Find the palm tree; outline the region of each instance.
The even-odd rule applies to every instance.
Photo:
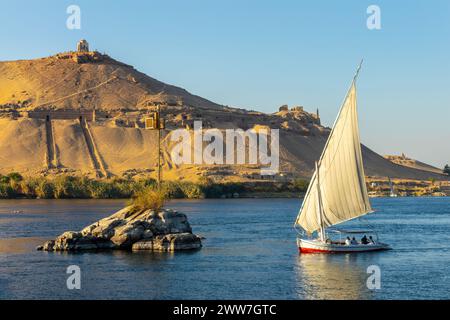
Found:
[[[443,173],[449,175],[450,177],[450,166],[447,164],[446,164],[443,170]]]

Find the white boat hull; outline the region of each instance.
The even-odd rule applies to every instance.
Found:
[[[374,251],[387,250],[391,249],[388,245],[383,243],[369,244],[357,244],[353,245],[337,244],[325,243],[319,240],[297,239],[297,243],[299,248],[299,253],[348,253],[367,252]]]

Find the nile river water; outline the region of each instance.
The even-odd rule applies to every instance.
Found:
[[[0,299],[249,299],[450,299],[450,198],[379,198],[370,200],[377,213],[364,218],[378,231],[381,240],[390,244],[394,250],[374,253],[327,255],[299,255],[295,240],[296,234],[292,226],[300,205],[299,199],[244,199],[173,201],[167,205],[187,214],[194,232],[205,237],[203,249],[194,252],[166,253],[139,252],[63,253],[51,253],[34,251],[35,246],[68,230],[77,230],[122,208],[124,201],[108,200],[0,200]],[[66,284],[68,265],[78,265],[81,269],[81,290],[68,290]],[[367,289],[367,267],[377,265],[381,272],[381,289]]]

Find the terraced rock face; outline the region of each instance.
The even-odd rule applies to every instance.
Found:
[[[27,176],[60,174],[89,175],[101,178],[114,177],[156,177],[158,141],[156,131],[144,129],[142,120],[155,105],[162,104],[162,112],[167,125],[163,135],[163,179],[196,181],[205,176],[224,181],[246,181],[246,177],[259,176],[260,170],[254,166],[240,165],[175,165],[169,155],[174,144],[170,142],[170,131],[180,128],[192,127],[193,121],[201,120],[204,128],[233,129],[244,129],[267,127],[280,130],[280,173],[293,178],[310,178],[314,169],[314,162],[319,158],[330,130],[322,125],[317,115],[305,111],[301,108],[287,109],[271,114],[226,107],[192,94],[181,88],[165,84],[105,55],[95,54],[95,59],[75,61],[72,52],[41,59],[0,62],[0,174],[7,174],[15,171]],[[363,153],[366,175],[370,176],[425,180],[432,178],[438,180],[447,178],[436,172],[425,171],[390,162],[364,146]],[[79,119],[78,114],[92,115],[95,108],[97,117]],[[50,122],[46,121],[46,113],[51,113]]]
[[[52,120],[52,143],[47,146],[46,127],[45,120],[21,118],[14,120],[0,118],[0,173],[5,174],[16,171],[26,176],[47,175],[65,173],[69,174],[98,176],[101,171],[93,165],[101,161],[105,172],[111,176],[156,177],[157,155],[157,132],[140,128],[112,127],[98,123],[89,123],[92,139],[98,152],[90,150],[82,128],[78,120]],[[305,136],[298,132],[280,129],[280,171],[298,177],[308,178],[312,173],[315,160],[319,157],[326,140],[326,135],[318,134]],[[163,178],[169,180],[178,180],[197,181],[201,176],[220,177],[229,181],[243,181],[248,173],[259,173],[258,169],[253,166],[237,165],[176,165],[172,163],[170,152],[174,145],[165,132],[163,140]],[[367,148],[363,146],[363,155],[366,175],[382,177],[428,180],[429,178],[446,179],[446,177],[437,173],[418,170],[393,163]],[[53,168],[49,171],[49,163],[54,163]],[[48,149],[52,151],[50,158]]]
[[[137,211],[132,207],[127,207],[114,214],[90,225],[78,232],[72,231],[65,232],[54,240],[50,240],[37,248],[38,250],[49,251],[75,251],[98,250],[114,250],[118,249],[129,250],[170,251],[199,249],[202,245],[200,236],[192,234],[192,229],[185,215],[174,210],[166,209],[156,212],[151,210]]]

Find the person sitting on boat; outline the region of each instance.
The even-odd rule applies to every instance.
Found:
[[[351,245],[357,245],[358,243],[355,238],[354,236],[351,241]]]
[[[371,237],[373,236],[369,236],[368,243],[369,244],[375,244],[375,240]]]
[[[347,237],[345,241],[346,246],[347,245],[351,245],[351,241],[350,237]]]
[[[368,244],[369,242],[369,241],[366,235],[364,235],[361,240],[361,244]]]

